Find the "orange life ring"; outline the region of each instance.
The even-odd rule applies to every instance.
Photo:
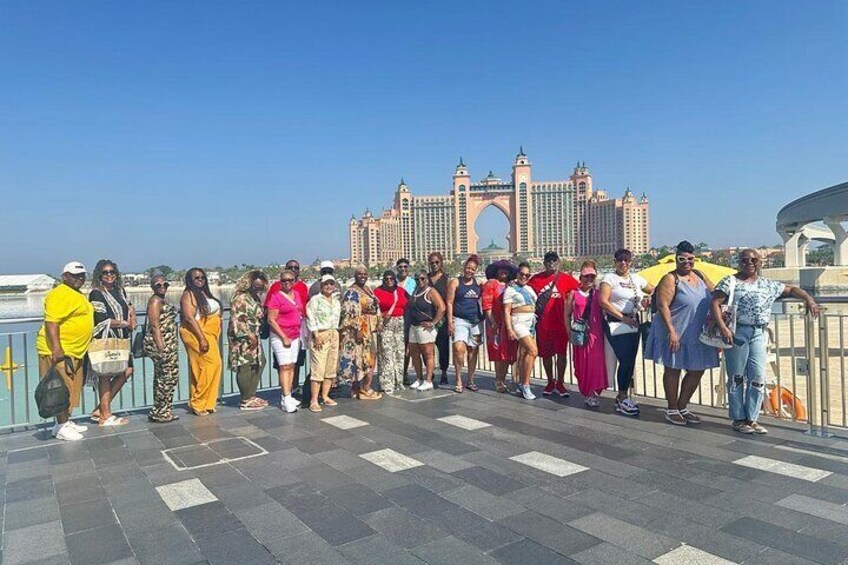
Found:
[[[807,416],[806,410],[802,402],[794,394],[784,387],[779,388],[775,387],[769,394],[769,401],[772,413],[777,414],[782,414],[781,409],[785,408],[787,412],[793,415],[794,419],[799,421],[806,420]]]

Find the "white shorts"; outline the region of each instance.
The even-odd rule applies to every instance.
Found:
[[[409,343],[414,344],[426,344],[435,343],[438,331],[434,326],[426,327],[413,325],[410,327],[409,338]]]
[[[292,365],[297,363],[298,355],[301,348],[301,339],[292,339],[290,347],[286,348],[281,340],[276,334],[272,334],[269,339],[270,345],[279,366]]]
[[[512,314],[512,326],[519,340],[529,336],[534,336],[536,317],[534,313],[530,312],[518,313]]]
[[[453,342],[463,341],[470,347],[478,347],[482,341],[482,322],[474,324],[467,320],[460,318],[454,317],[454,331]]]

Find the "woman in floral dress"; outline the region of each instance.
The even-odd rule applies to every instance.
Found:
[[[379,301],[367,284],[368,274],[364,265],[355,270],[354,282],[345,292],[342,298],[342,308],[340,326],[340,359],[339,376],[343,382],[350,383],[352,396],[361,400],[375,400],[381,398],[382,394],[372,390],[371,385],[377,357],[376,334],[381,330],[381,319]]]
[[[229,355],[229,367],[235,374],[241,397],[240,410],[260,410],[268,405],[267,401],[256,396],[262,371],[266,361],[260,337],[260,329],[264,316],[261,295],[268,285],[268,277],[262,271],[254,270],[244,274],[237,282],[234,294],[230,302],[231,314],[228,327]]]

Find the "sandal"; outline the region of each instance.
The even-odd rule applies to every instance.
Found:
[[[466,388],[471,391],[473,392],[477,392],[479,391],[479,387],[474,383],[469,383]]]
[[[462,393],[463,391],[463,387],[460,385],[458,385],[454,387],[453,391],[456,393]]]
[[[361,391],[357,394],[356,398],[360,400],[377,400],[382,398],[382,394],[371,390],[369,391]]]
[[[674,425],[683,426],[687,426],[687,421],[681,414],[679,410],[666,410],[664,418],[666,422],[670,423]]]
[[[96,409],[90,414],[89,419],[94,423],[98,423],[99,425],[100,419],[99,409]]]
[[[701,424],[702,420],[696,415],[692,413],[687,409],[680,409],[679,412],[681,416],[685,419],[688,424]]]
[[[254,397],[254,398],[240,404],[240,410],[252,411],[261,410],[267,405],[260,402],[258,398]]]
[[[504,383],[500,382],[496,382],[496,392],[500,393],[504,393],[508,392],[508,388]]]
[[[189,410],[196,416],[207,416],[209,412],[205,411],[198,410],[192,407],[189,407]]]
[[[325,406],[328,406],[333,407],[338,405],[338,403],[332,399],[328,397],[324,398],[323,402]]]
[[[324,411],[323,410],[323,408],[317,402],[313,404],[311,404],[308,408],[310,412],[316,413]]]
[[[130,422],[125,418],[120,418],[113,415],[104,420],[100,421],[98,425],[102,427],[108,427],[123,426],[128,424]]]

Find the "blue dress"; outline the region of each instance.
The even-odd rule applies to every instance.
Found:
[[[711,296],[704,282],[698,277],[696,286],[692,287],[682,279],[678,281],[675,297],[670,307],[672,324],[680,340],[680,349],[672,354],[670,350],[668,340],[669,335],[667,327],[658,314],[654,316],[645,349],[645,358],[670,368],[685,370],[704,370],[719,366],[718,349],[702,344],[699,340],[700,333],[709,311]]]

